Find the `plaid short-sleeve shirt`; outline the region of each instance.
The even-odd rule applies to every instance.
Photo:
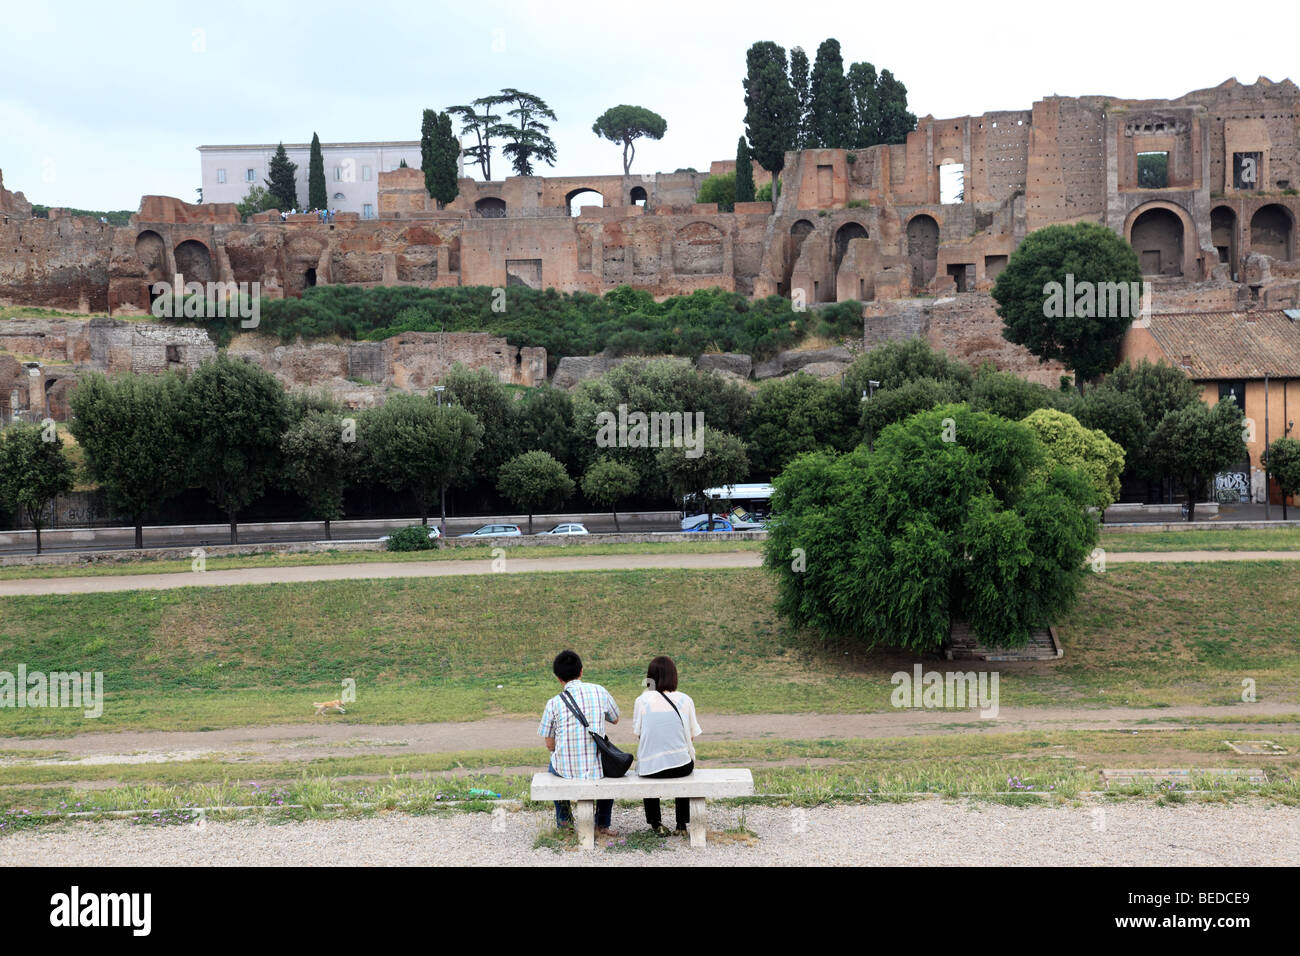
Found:
[[[595,743],[563,701],[559,694],[547,701],[537,733],[542,737],[555,737],[556,745],[552,758],[552,765],[559,776],[574,779],[602,779],[603,771]],[[590,730],[598,735],[605,735],[605,719],[618,721],[619,712],[616,702],[602,685],[588,684],[576,679],[567,683],[564,688],[571,696],[588,723]]]

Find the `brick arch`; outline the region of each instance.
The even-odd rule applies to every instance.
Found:
[[[145,281],[150,283],[167,279],[166,245],[161,235],[153,230],[144,230],[138,234],[135,244],[135,254],[145,271]]]
[[[600,204],[602,207],[606,205],[606,199],[603,191],[595,186],[586,185],[582,185],[569,190],[565,195],[565,208],[569,210],[571,215],[576,214],[572,208],[573,200],[584,193],[595,193],[600,199]],[[587,205],[594,205],[591,202]]]
[[[206,244],[199,240],[191,238],[178,243],[173,251],[177,271],[184,277],[185,282],[197,282],[204,283],[215,280],[212,252]]]
[[[866,225],[856,220],[849,220],[840,224],[835,231],[832,246],[832,268],[831,273],[832,279],[837,276],[849,243],[855,238],[869,238],[869,232]]]
[[[674,236],[672,245],[673,273],[680,275],[702,275],[719,274],[723,271],[724,249],[724,237],[722,231],[708,222],[698,221],[686,225],[679,229]]]
[[[1250,246],[1252,252],[1259,252],[1281,261],[1289,261],[1295,258],[1294,236],[1295,230],[1294,214],[1287,207],[1276,203],[1271,203],[1260,207],[1252,214],[1250,222]]]
[[[1177,275],[1192,279],[1201,279],[1197,265],[1199,250],[1196,227],[1188,211],[1179,204],[1163,200],[1145,203],[1132,210],[1125,219],[1123,236],[1138,254],[1144,274]],[[1158,272],[1147,272],[1157,264],[1154,253],[1159,253]],[[1138,227],[1138,243],[1134,243],[1134,227]],[[1165,258],[1172,254],[1176,258],[1176,264]],[[1147,248],[1138,248],[1139,243]]]
[[[474,211],[482,218],[504,218],[507,214],[507,203],[502,197],[489,195],[480,197],[474,204]]]

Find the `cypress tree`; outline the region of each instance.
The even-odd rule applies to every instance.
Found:
[[[424,109],[422,115],[421,134],[420,138],[421,166],[427,191],[432,198],[435,194],[436,182],[435,170],[437,166],[439,149],[438,138],[438,122],[437,113],[430,109]]]
[[[754,159],[776,179],[783,168],[785,152],[797,147],[798,119],[798,102],[788,74],[785,50],[773,41],[759,41],[747,50],[747,74],[745,79],[746,131]]]
[[[459,141],[453,131],[451,117],[446,111],[437,115],[434,136],[433,163],[432,168],[425,171],[426,184],[432,197],[437,201],[439,208],[443,208],[458,196],[458,169]]]
[[[311,209],[325,209],[328,205],[328,198],[323,161],[323,156],[318,135],[314,131],[312,139],[309,162],[308,185],[308,204]]]
[[[832,38],[826,40],[819,46],[811,76],[810,91],[811,102],[810,122],[811,134],[816,146],[824,148],[850,148],[854,146],[855,126],[853,104],[848,81],[844,74],[842,55],[838,41]]]
[[[816,145],[810,142],[811,132],[809,128],[810,110],[811,105],[809,63],[806,52],[800,47],[793,47],[790,52],[790,70],[791,84],[794,90],[798,105],[798,130],[795,147],[801,149]]]
[[[741,136],[738,141],[736,163],[736,177],[735,202],[753,202],[755,197],[755,186],[750,151],[745,137]]]
[[[282,141],[278,146],[269,166],[269,178],[265,180],[268,191],[274,199],[278,208],[283,211],[296,208],[298,204],[295,179],[297,166],[289,160]]]

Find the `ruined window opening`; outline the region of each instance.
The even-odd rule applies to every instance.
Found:
[[[169,364],[179,364],[181,360],[180,355],[179,346],[174,344],[168,344],[166,347],[166,362]]]
[[[1139,188],[1150,189],[1162,189],[1168,187],[1168,152],[1152,152],[1138,152],[1137,159],[1137,184]]]
[[[960,163],[947,163],[939,166],[940,204],[960,204],[964,202],[964,166]]]
[[[316,268],[308,268],[304,274],[304,281],[306,286],[312,287],[316,285],[317,279]]]
[[[648,200],[647,192],[642,186],[632,187],[630,194],[630,200],[633,205],[645,206]]]
[[[1260,178],[1262,170],[1262,152],[1234,152],[1233,157],[1233,189],[1238,190],[1260,190]]]
[[[946,270],[948,275],[953,278],[956,291],[962,293],[969,291],[967,279],[968,273],[968,264],[962,263],[948,265]]]

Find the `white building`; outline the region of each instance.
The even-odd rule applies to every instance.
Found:
[[[376,218],[378,211],[377,196],[378,172],[398,169],[404,159],[412,169],[422,166],[419,141],[389,141],[385,142],[321,143],[329,207],[339,212],[356,212],[364,218]],[[255,145],[200,145],[202,194],[204,203],[237,203],[243,200],[252,186],[266,186],[271,161],[278,144]],[[284,144],[289,160],[297,165],[296,176],[298,207],[301,211],[308,206],[308,180],[310,144]]]

